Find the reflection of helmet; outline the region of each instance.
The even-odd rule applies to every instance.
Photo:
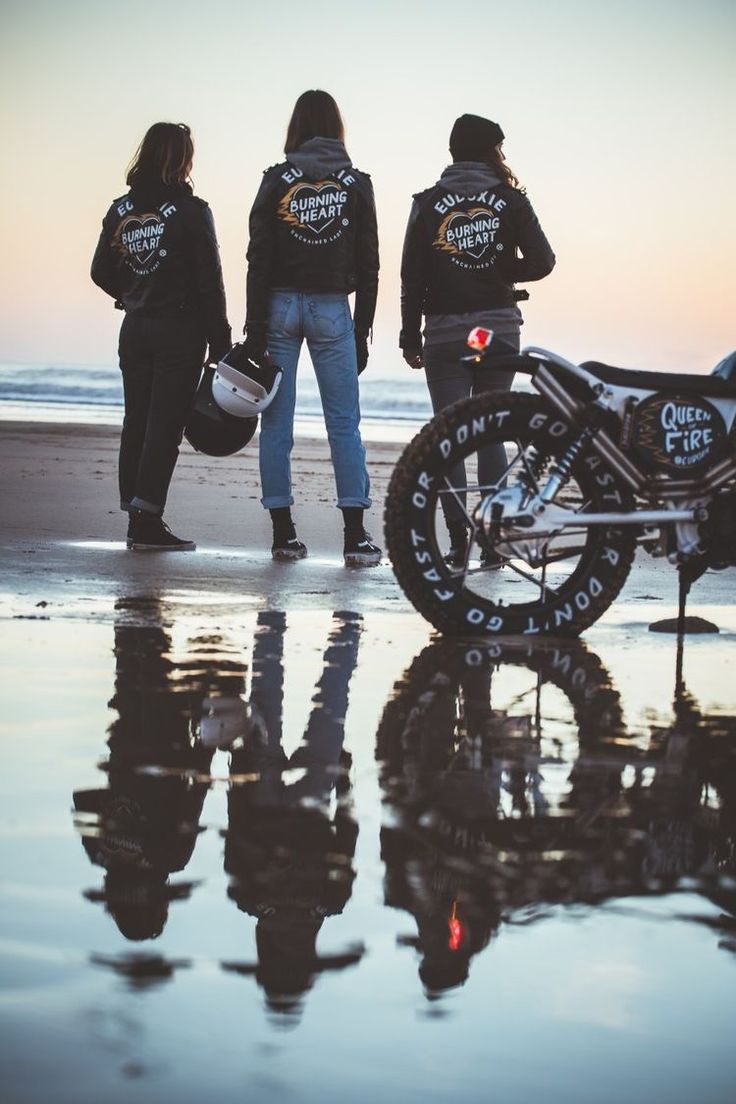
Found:
[[[224,697],[208,697],[203,700],[200,727],[200,740],[205,747],[227,748],[239,737],[245,737],[251,726],[248,707],[240,696]]]
[[[213,397],[222,410],[238,418],[250,418],[256,416],[272,402],[282,377],[282,370],[267,357],[256,360],[246,354],[244,344],[236,344],[217,365],[212,388]]]
[[[209,366],[205,367],[185,429],[185,437],[196,450],[210,456],[221,456],[230,455],[240,450],[252,439],[257,427],[257,417],[236,417],[222,409],[213,399],[213,384],[216,370]]]

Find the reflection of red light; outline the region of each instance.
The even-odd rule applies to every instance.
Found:
[[[454,952],[459,950],[463,942],[465,933],[464,926],[460,920],[453,915],[449,920],[448,924],[450,935],[448,942],[449,949]]]

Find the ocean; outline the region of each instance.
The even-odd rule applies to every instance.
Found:
[[[51,365],[30,365],[3,362],[0,366],[0,420],[39,421],[120,425],[123,417],[123,396],[120,370],[115,366]],[[423,373],[407,373],[406,378],[380,376],[369,369],[360,381],[360,388],[363,434],[366,439],[407,440],[431,417],[431,407]],[[299,372],[296,414],[296,431],[304,433],[323,425],[320,398],[315,378],[308,367]]]

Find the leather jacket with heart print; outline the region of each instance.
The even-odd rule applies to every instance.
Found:
[[[219,252],[212,213],[206,202],[194,196],[189,185],[167,185],[157,183],[135,189],[113,201],[103,220],[102,229],[91,267],[92,280],[112,297],[125,313],[165,318],[181,316],[201,322],[210,348],[210,359],[218,359],[230,348],[231,342]]]
[[[446,315],[495,310],[516,305],[515,283],[542,279],[554,268],[555,257],[526,195],[520,190],[502,182],[489,166],[479,162],[454,162],[445,171],[434,186],[414,196],[404,243],[401,276],[402,349],[421,350],[421,315]]]
[[[250,214],[249,227],[246,330],[251,334],[267,330],[270,294],[275,290],[348,294],[355,291],[354,321],[356,332],[366,335],[372,326],[377,296],[379,260],[375,205],[370,176],[354,168],[341,141],[318,137],[306,141],[283,162],[266,170]]]

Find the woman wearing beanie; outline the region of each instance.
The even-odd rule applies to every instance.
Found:
[[[519,351],[521,316],[514,284],[543,278],[550,273],[556,260],[530,203],[501,152],[505,134],[496,122],[468,113],[457,119],[450,134],[451,163],[432,187],[415,195],[403,247],[401,301],[402,324],[400,343],[405,361],[414,369],[425,368],[434,413],[471,394],[512,387],[513,373],[492,370],[487,361],[475,369],[459,362],[467,353],[466,336],[474,326],[483,326],[495,332],[490,356],[503,356]],[[454,496],[444,495],[443,507],[451,543],[446,561],[454,566],[464,563],[468,541],[464,511]],[[481,454],[483,483],[498,478],[506,463],[502,445]],[[451,476],[455,486],[465,485],[462,464]]]
[[[343,122],[335,100],[325,91],[311,90],[301,94],[294,107],[285,142],[286,160],[266,171],[250,215],[247,284],[246,351],[257,360],[267,351],[284,373],[274,400],[261,415],[259,455],[263,506],[270,511],[273,525],[272,556],[279,560],[299,560],[308,554],[305,545],[298,539],[291,514],[293,502],[290,459],[292,449],[297,366],[301,345],[306,340],[319,386],[335,477],[338,504],[344,519],[344,560],[349,567],[377,565],[382,554],[363,527],[363,513],[371,503],[364,445],[361,440],[358,377],[368,361],[367,343],[375,311],[379,266],[375,206],[370,178],[353,167],[345,148]],[[355,291],[354,319],[349,311],[348,294]]]
[[[176,537],[161,520],[186,421],[209,346],[209,360],[216,363],[228,350],[231,342],[217,240],[212,215],[206,202],[194,196],[188,180],[193,164],[194,149],[189,126],[161,121],[148,128],[127,173],[128,194],[114,200],[104,219],[91,270],[92,280],[115,300],[115,306],[125,311],[118,344],[125,410],[119,453],[120,508],[129,514],[127,547],[134,550],[182,551],[195,549],[194,542]]]

